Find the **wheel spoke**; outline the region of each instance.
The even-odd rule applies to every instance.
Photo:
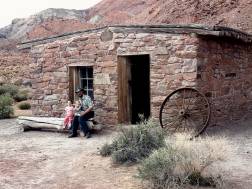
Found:
[[[186,118],[185,121],[185,123],[187,130],[190,130],[190,125],[188,125],[188,118]]]
[[[184,109],[185,101],[185,88],[183,91],[182,106],[182,109]]]
[[[180,117],[178,115],[173,122],[169,123],[163,124],[164,127],[169,127],[173,125],[178,121]]]
[[[168,114],[173,114],[174,113],[174,114],[178,114],[179,111],[178,110],[171,107],[170,109],[167,107],[166,109],[163,110],[163,112],[161,113],[168,115]],[[171,110],[170,110],[171,109]]]
[[[184,109],[188,109],[188,108],[190,104],[191,98],[192,100],[191,94],[192,96],[192,90],[190,90],[189,99],[187,103],[188,103],[186,108]]]
[[[182,125],[178,124],[174,131],[175,133],[179,127],[180,126]]]
[[[177,96],[177,99],[173,99],[174,102],[175,100],[175,104],[177,108],[177,109],[181,109],[181,107],[178,103],[179,99],[178,101],[179,98]]]
[[[183,127],[183,132],[185,132],[186,128],[185,120],[187,119],[183,119],[184,122]]]
[[[167,96],[161,107],[160,114],[160,124],[165,130],[169,130],[175,132],[185,132],[189,130],[195,131],[196,137],[206,127],[209,119],[210,111],[210,107],[208,102],[205,96],[201,93],[195,89],[191,88],[182,88],[174,91]]]
[[[200,124],[203,125],[208,116],[209,115],[191,115],[191,117],[190,115],[191,119],[198,120],[202,123]]]
[[[196,123],[189,117],[188,120],[190,120],[190,122],[193,128],[197,127]]]

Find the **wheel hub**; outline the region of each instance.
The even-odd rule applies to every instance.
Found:
[[[190,117],[189,116],[189,115],[185,109],[181,109],[179,112],[179,115],[184,118]]]
[[[186,111],[183,109],[182,108],[179,112],[180,115],[183,116],[185,115]]]

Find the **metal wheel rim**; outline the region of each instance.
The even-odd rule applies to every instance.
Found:
[[[196,96],[194,97],[196,98],[201,97],[205,104],[207,112],[205,116],[206,116],[204,123],[199,126],[197,124],[196,126],[194,125],[197,129],[198,126],[199,128],[197,131],[195,130],[194,136],[198,136],[202,133],[203,133],[207,126],[210,118],[210,111],[211,113],[210,105],[206,97],[201,92],[196,89],[188,87],[183,87],[185,88],[180,88],[172,92],[166,97],[161,106],[159,114],[159,119],[161,127],[164,128],[169,129],[169,125],[167,128],[164,124],[163,121],[163,112],[167,102],[171,99],[172,96],[179,92],[184,91],[184,95],[182,100],[184,104],[185,96],[185,90],[190,91],[200,96]],[[188,110],[184,110],[181,108],[180,112],[177,112],[181,115],[179,116],[183,116],[185,121],[186,119],[185,115],[186,113],[184,112]],[[173,133],[177,131],[177,129],[175,129],[175,131],[170,133]],[[197,104],[193,104],[193,106],[197,106]],[[186,128],[189,129],[193,129],[190,127]],[[179,119],[177,116],[175,119]],[[186,122],[186,120],[184,124],[187,125]],[[189,105],[186,106],[190,106],[190,103]],[[179,125],[178,128],[180,127]],[[190,95],[188,96],[190,97]],[[190,98],[189,99],[190,102]],[[184,127],[186,127],[185,125]],[[176,102],[176,99],[175,100]]]

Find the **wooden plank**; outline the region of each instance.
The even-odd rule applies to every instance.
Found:
[[[130,71],[129,67],[130,65],[127,60],[127,57],[118,57],[118,122],[121,123],[130,123],[131,121],[131,107],[130,102],[131,104],[130,92],[129,83],[128,83],[130,79]]]
[[[46,117],[35,117],[19,116],[17,120],[18,124],[22,125],[23,131],[34,130],[40,130],[53,131],[64,132],[68,130],[65,130],[63,124],[64,118]],[[99,124],[94,124],[93,121],[89,120],[91,121],[87,121],[88,127],[92,130],[96,130],[98,131],[102,129],[103,127],[103,125]]]
[[[172,33],[176,34],[187,33],[187,34],[191,33],[195,33],[201,35],[223,36],[219,33],[224,30],[226,34],[227,33],[235,33],[231,37],[238,39],[245,42],[252,43],[252,35],[235,29],[226,27],[218,26],[206,26],[195,24],[183,25],[165,24],[163,25],[118,25],[106,26],[99,28],[92,29],[74,32],[67,33],[60,35],[43,38],[24,42],[18,44],[17,47],[19,49],[26,49],[42,44],[55,42],[53,41],[58,40],[64,40],[68,38],[76,36],[78,37],[84,34],[89,35],[87,34],[100,32],[105,30],[109,30],[114,33],[118,32],[121,33],[129,33],[133,32],[138,33]]]
[[[131,65],[129,57],[126,57],[125,68],[126,66],[125,71],[125,76],[126,74],[125,83],[126,92],[125,95],[127,96],[125,96],[127,103],[127,117],[126,115],[127,119],[126,118],[127,122],[127,123],[131,123],[132,117],[132,79],[131,75],[132,77],[131,70]]]
[[[115,33],[163,33],[180,34],[186,34],[195,33],[201,35],[206,35],[219,36],[219,31],[214,31],[198,29],[184,28],[122,28],[117,27],[110,29]]]
[[[74,89],[75,91],[74,86],[74,69],[76,68],[72,67],[68,67],[68,71],[69,85],[69,91],[68,96],[69,94],[69,100],[71,100],[71,102],[74,102]]]
[[[29,121],[33,121],[39,123],[45,123],[49,124],[62,126],[63,124],[64,118],[48,117],[35,117],[23,116],[19,116],[17,120],[19,121],[22,120]]]
[[[79,98],[75,92],[76,89],[80,87],[81,87],[80,84],[80,67],[75,67],[74,72],[74,101],[77,101]]]
[[[81,62],[77,62],[79,63],[74,63],[68,64],[68,67],[80,67],[85,66],[89,67],[94,66],[94,63],[90,63],[86,62],[85,63]]]
[[[122,68],[123,70],[122,66],[123,62],[124,61],[122,57],[118,57],[117,71],[118,75],[118,121],[119,123],[123,123],[124,117],[123,119],[124,112],[123,108],[124,102],[123,96],[122,79]]]
[[[23,131],[34,130],[39,130],[37,129],[46,130],[63,131],[63,125],[61,126],[52,124],[44,123],[35,122],[35,121],[34,121],[23,120],[19,121],[19,124],[23,126]]]

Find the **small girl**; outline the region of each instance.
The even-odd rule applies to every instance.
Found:
[[[75,110],[72,104],[71,105],[71,101],[68,101],[67,107],[65,109],[66,114],[64,120],[64,129],[70,129],[73,119],[74,115],[74,110]]]
[[[80,116],[80,112],[82,111],[82,107],[81,106],[80,101],[76,101],[74,106],[75,114],[76,116]]]

